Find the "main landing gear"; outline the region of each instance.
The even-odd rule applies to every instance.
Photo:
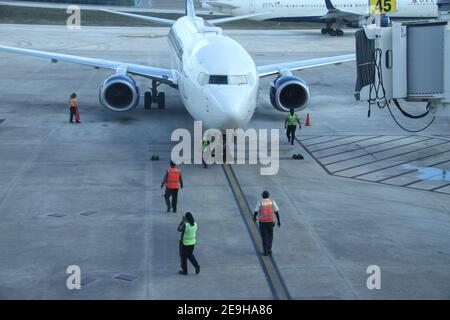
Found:
[[[344,35],[344,33],[341,29],[337,28],[336,29],[332,28],[331,24],[327,24],[327,27],[321,29],[321,33],[325,35],[328,34],[331,36],[336,36],[340,37]]]
[[[160,82],[159,84],[156,80],[152,80],[152,86],[151,91],[149,91],[145,92],[144,97],[144,108],[147,109],[151,109],[152,102],[153,103],[157,103],[159,109],[165,109],[165,93],[163,92],[158,92],[157,87],[162,84]]]

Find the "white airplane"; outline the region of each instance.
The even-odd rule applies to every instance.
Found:
[[[323,34],[328,34],[332,36],[343,36],[342,26],[346,26],[356,28],[366,25],[370,10],[369,0],[202,0],[202,6],[214,12],[227,14],[233,16],[247,14],[266,13],[262,15],[249,18],[249,19],[261,21],[292,22],[310,22],[325,23],[326,27],[321,30]],[[387,18],[437,18],[438,12],[436,0],[396,0],[396,12],[387,14],[382,16],[382,23],[387,23]],[[392,5],[390,1],[385,5]]]
[[[272,84],[270,91],[271,102],[277,110],[287,112],[290,108],[301,110],[310,101],[310,91],[305,81],[293,75],[292,71],[355,60],[354,54],[261,66],[257,68],[253,60],[243,47],[223,33],[222,29],[214,26],[221,23],[249,17],[250,16],[231,17],[207,21],[195,15],[193,0],[186,0],[186,15],[175,21],[171,20],[112,11],[109,12],[153,22],[163,23],[171,26],[168,38],[173,69],[164,69],[134,64],[19,48],[0,46],[1,51],[49,59],[53,62],[61,61],[109,69],[115,72],[102,83],[100,89],[100,103],[108,109],[121,112],[131,110],[137,106],[140,98],[138,87],[132,75],[140,76],[153,80],[152,93],[145,93],[145,103],[158,102],[160,109],[165,107],[165,96],[163,92],[158,93],[157,86],[162,83],[178,89],[183,103],[194,120],[201,120],[206,128],[228,129],[243,128],[251,119],[256,107],[259,84],[259,78],[274,75],[279,75]]]

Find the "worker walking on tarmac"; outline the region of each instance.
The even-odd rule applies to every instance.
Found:
[[[77,101],[76,98],[77,98],[77,94],[76,93],[72,93],[70,96],[69,102],[70,118],[70,123],[73,123],[73,119],[75,116],[76,123],[81,123],[80,118],[80,114]]]
[[[301,129],[301,124],[299,119],[297,115],[294,110],[295,109],[290,109],[290,112],[285,121],[284,125],[286,130],[286,134],[289,142],[290,142],[292,146],[294,144],[295,134],[297,126],[296,127],[297,123],[299,125],[299,129]]]
[[[204,137],[202,141],[202,147],[201,145],[202,151],[202,163],[204,168],[207,168],[208,166],[205,160],[205,155],[208,148],[211,144],[211,140],[207,137]]]
[[[178,190],[183,187],[183,183],[180,169],[176,167],[176,165],[172,160],[170,163],[170,167],[167,171],[162,181],[161,188],[166,187],[164,197],[166,202],[167,208],[167,212],[170,212],[171,207],[174,213],[177,211],[177,206]]]
[[[268,191],[264,191],[262,194],[262,199],[258,203],[255,209],[254,214],[253,221],[256,223],[257,216],[259,221],[259,227],[262,240],[263,248],[263,252],[264,256],[271,255],[272,253],[273,229],[275,225],[275,220],[277,220],[278,227],[281,226],[279,214],[279,209],[276,203],[271,199]]]
[[[180,251],[181,269],[178,274],[186,275],[188,274],[187,267],[187,260],[189,260],[195,268],[196,275],[200,272],[200,267],[193,253],[196,242],[198,226],[190,212],[187,212],[184,216],[182,220],[177,229],[181,233],[180,246]]]

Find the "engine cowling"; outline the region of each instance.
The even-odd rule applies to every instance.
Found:
[[[118,112],[123,112],[128,111],[134,108],[138,105],[139,101],[139,90],[137,85],[134,79],[129,76],[125,74],[116,74],[105,79],[100,88],[99,98],[101,105],[110,110]]]
[[[357,21],[355,21],[347,22],[345,25],[350,28],[361,28],[367,25],[367,20],[364,18]]]
[[[304,80],[298,77],[294,76],[281,76],[274,80],[271,85],[270,92],[270,97],[272,106],[279,111],[288,112],[291,108],[297,111],[304,109],[308,103],[310,99],[310,95],[309,88]]]

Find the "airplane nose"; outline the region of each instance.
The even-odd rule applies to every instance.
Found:
[[[215,102],[215,105],[219,114],[220,120],[222,124],[222,129],[233,128],[238,128],[244,126],[252,115],[248,90],[240,89],[235,90],[224,90],[218,91],[213,94]]]

